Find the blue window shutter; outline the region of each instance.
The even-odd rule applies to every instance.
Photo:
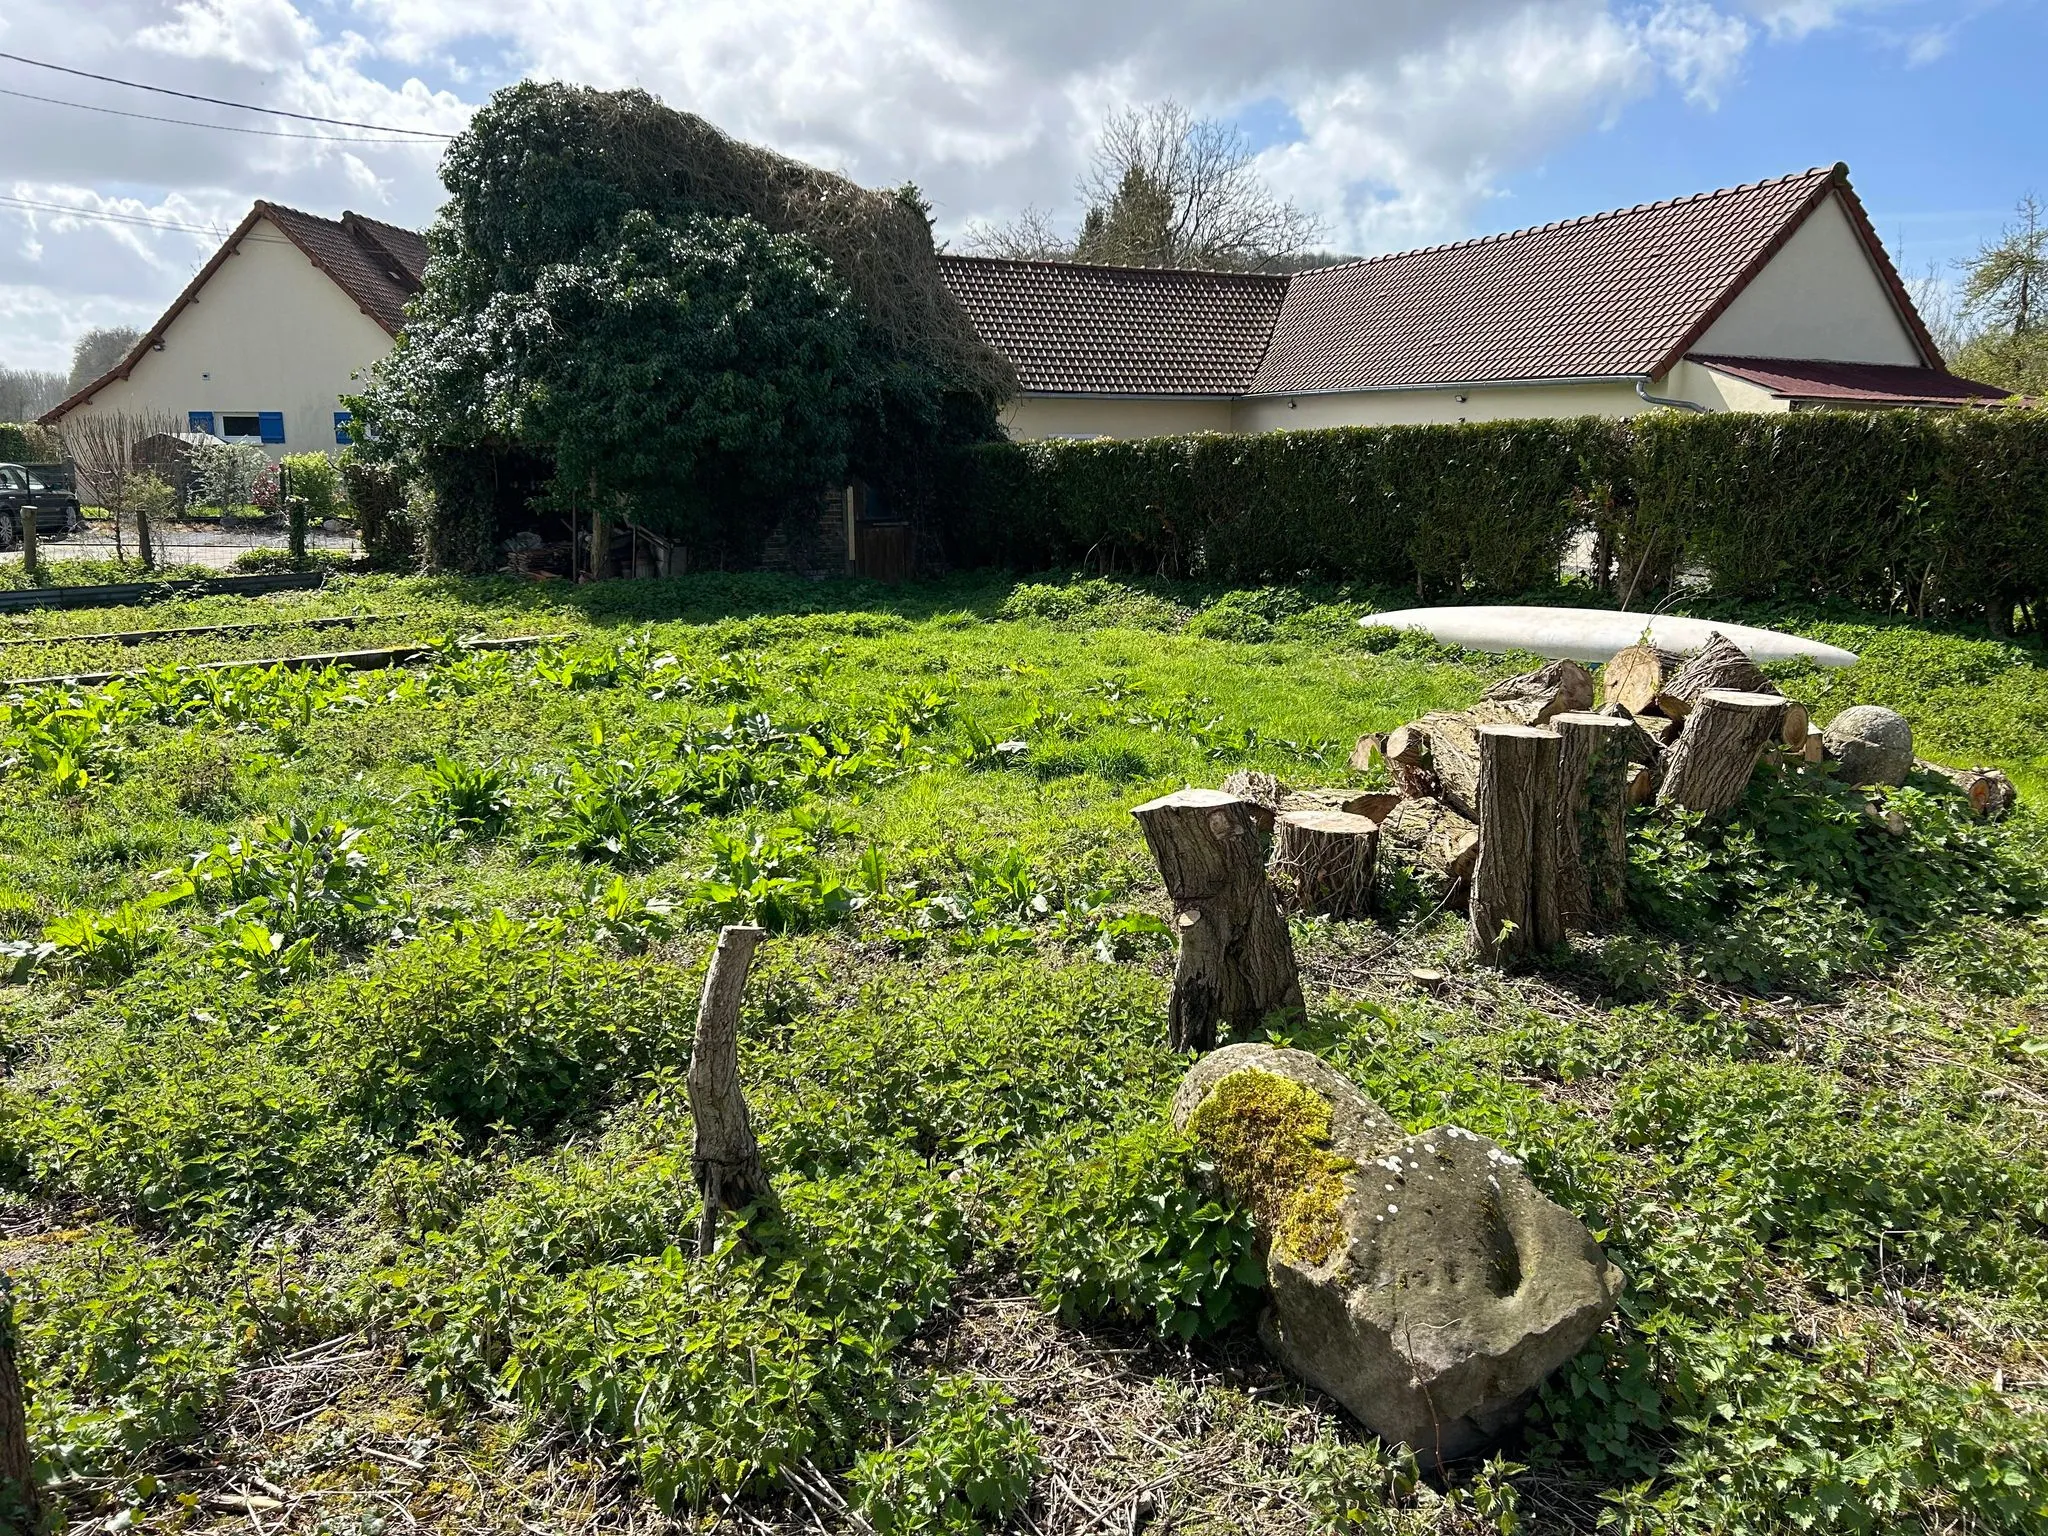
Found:
[[[215,420],[213,411],[188,411],[188,431],[213,435],[215,431]]]
[[[349,411],[335,411],[333,417],[335,442],[339,445],[349,445],[353,440],[348,429],[352,418]]]
[[[282,412],[266,412],[258,412],[260,436],[263,443],[284,443],[285,437],[284,416]]]

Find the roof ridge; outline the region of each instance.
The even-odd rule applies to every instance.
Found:
[[[1439,254],[1696,203],[1817,179],[1846,176],[1847,164],[1838,161],[1832,166],[1816,167],[1771,178],[1598,212],[1588,215],[1427,246],[1409,248],[1303,270],[1293,276],[1349,270],[1412,257]]]
[[[1123,275],[1155,275],[1165,277],[1194,277],[1221,280],[1247,280],[1282,284],[1294,274],[1262,271],[1190,267],[1157,267],[1112,263],[1071,261],[1057,258],[1024,258],[949,252],[938,252],[937,259],[942,262],[968,263],[1065,272],[1099,272]]]

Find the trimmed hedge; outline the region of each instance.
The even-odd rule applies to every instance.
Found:
[[[1594,531],[1608,580],[1639,598],[1667,584],[1674,570],[1702,571],[1715,590],[1731,597],[1842,599],[1873,608],[1987,617],[2001,629],[2019,604],[2036,620],[2048,588],[2048,413],[2012,410],[1937,414],[1910,411],[1695,415],[1656,412],[1626,423],[1595,418],[980,446],[956,456],[946,494],[948,551],[955,563],[1029,569],[1078,564],[1248,583],[1322,577],[1413,588],[1423,597],[1514,593],[1552,581],[1574,537]]]

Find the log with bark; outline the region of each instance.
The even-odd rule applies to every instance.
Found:
[[[1369,913],[1378,827],[1365,817],[1336,810],[1288,810],[1277,816],[1270,875],[1289,910],[1340,920],[1362,919]]]
[[[1434,783],[1430,766],[1430,740],[1427,728],[1417,723],[1411,723],[1397,728],[1385,737],[1383,752],[1396,790],[1405,798],[1419,798],[1434,794]]]
[[[1395,869],[1419,874],[1441,890],[1446,909],[1464,910],[1471,872],[1477,855],[1478,831],[1476,825],[1433,797],[1404,800],[1391,809],[1379,827],[1377,866],[1380,880]]]
[[[1237,770],[1225,778],[1221,787],[1223,793],[1252,801],[1272,813],[1278,813],[1290,789],[1273,775],[1255,770]]]
[[[1300,1010],[1303,1000],[1291,938],[1266,874],[1264,848],[1272,815],[1248,800],[1206,789],[1184,789],[1133,809],[1174,906],[1179,949],[1167,1031],[1173,1049],[1206,1051],[1215,1047],[1221,1030],[1251,1030],[1274,1010]]]
[[[1599,714],[1629,722],[1635,728],[1627,738],[1630,761],[1648,766],[1655,765],[1661,758],[1664,749],[1661,740],[1644,728],[1644,721],[1635,716],[1622,705],[1610,702],[1600,707]],[[1651,715],[1650,720],[1660,719]]]
[[[1685,720],[1708,690],[1719,690],[1777,695],[1779,691],[1741,648],[1718,633],[1712,634],[1704,648],[1688,660],[1660,689],[1655,701],[1658,712],[1673,720]]]
[[[1356,773],[1366,773],[1372,768],[1375,758],[1384,756],[1385,738],[1381,735],[1367,733],[1357,738],[1348,761],[1349,768]]]
[[[1783,745],[1797,752],[1804,752],[1812,725],[1808,709],[1804,704],[1788,699],[1781,722],[1779,738]]]
[[[38,1530],[40,1506],[26,1430],[26,1395],[16,1356],[17,1340],[12,1279],[0,1272],[0,1522],[7,1517],[19,1517],[23,1531]]]
[[[1561,741],[1558,731],[1539,727],[1488,725],[1479,729],[1479,847],[1471,885],[1470,912],[1473,951],[1480,963],[1499,966],[1559,944],[1564,937],[1557,888],[1557,795]]]
[[[1625,792],[1628,805],[1633,808],[1651,803],[1656,796],[1659,780],[1658,775],[1652,767],[1632,762],[1627,771]]]
[[[2017,790],[2008,777],[1998,770],[1981,767],[1960,770],[1948,768],[1922,759],[1916,759],[1916,768],[1947,780],[1968,798],[1974,813],[1988,819],[1999,819],[2017,803]]]
[[[1731,811],[1741,799],[1766,746],[1776,740],[1785,700],[1777,694],[1740,690],[1710,689],[1700,696],[1667,759],[1658,804],[1675,804],[1713,817]]]
[[[1362,791],[1346,789],[1305,788],[1286,790],[1281,796],[1280,811],[1339,811],[1368,818],[1376,823],[1404,797],[1393,791]],[[1230,784],[1227,780],[1224,786],[1227,792]]]
[[[1633,722],[1602,714],[1571,712],[1552,717],[1550,725],[1560,736],[1557,800],[1557,899],[1562,925],[1568,932],[1617,921],[1625,905],[1627,788]]]
[[[1624,648],[1606,663],[1602,671],[1604,702],[1618,704],[1634,715],[1640,715],[1651,708],[1668,680],[1683,666],[1683,658],[1674,653],[1645,644]]]
[[[1434,795],[1466,818],[1477,820],[1479,767],[1478,734],[1482,724],[1471,712],[1432,712],[1417,723],[1425,735]]]
[[[1538,670],[1508,678],[1488,688],[1472,712],[1475,718],[1488,722],[1540,725],[1548,723],[1556,714],[1592,709],[1595,683],[1592,674],[1576,660],[1559,659]]]
[[[700,1259],[714,1252],[719,1215],[773,1200],[773,1194],[751,1125],[750,1114],[737,1071],[737,1037],[740,1003],[754,950],[767,930],[746,924],[722,927],[703,989],[686,1085],[693,1126],[692,1171],[702,1199],[697,1246]]]

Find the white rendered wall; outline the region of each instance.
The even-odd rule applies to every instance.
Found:
[[[319,450],[338,452],[333,421],[341,393],[356,391],[371,365],[388,353],[394,340],[268,219],[260,219],[165,331],[162,351],[145,351],[127,379],[111,381],[69,416],[98,412],[160,410],[174,414],[181,432],[191,410],[212,411],[217,432],[223,414],[284,413],[286,442],[262,445],[270,456]]]
[[[1098,437],[1127,438],[1232,431],[1233,403],[1228,400],[1184,400],[1136,397],[1021,396],[1004,410],[1001,421],[1010,438],[1020,441],[1058,437]]]
[[[1918,366],[1924,362],[1907,327],[1836,194],[1829,195],[1690,350],[1705,355],[1784,358]]]
[[[1559,385],[1393,389],[1297,397],[1262,397],[1239,400],[1233,414],[1233,429],[1242,432],[1309,429],[1353,425],[1437,424],[1583,416],[1626,417],[1648,410],[1629,384],[1589,381]]]

